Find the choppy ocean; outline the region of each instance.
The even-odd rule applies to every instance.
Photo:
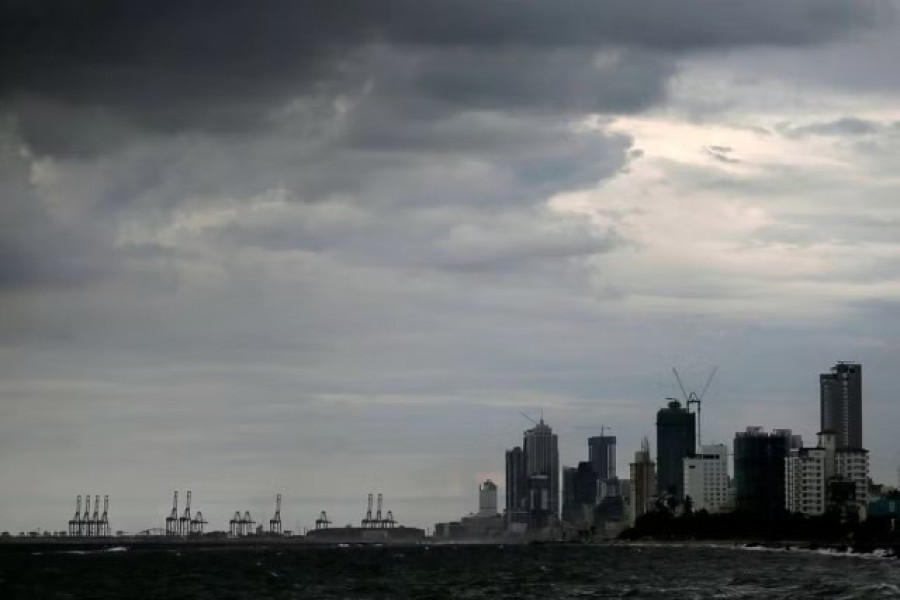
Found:
[[[302,546],[156,549],[120,548],[109,551],[28,551],[8,548],[0,551],[0,598],[129,598],[321,598],[325,599],[388,598],[507,598],[511,599],[578,598],[900,598],[900,561],[869,556],[839,556],[797,551],[785,552],[691,545],[627,546],[529,545],[439,545],[399,547],[306,547]]]

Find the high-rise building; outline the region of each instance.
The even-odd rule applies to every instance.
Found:
[[[696,431],[695,415],[691,413],[676,400],[671,400],[665,408],[659,410],[657,414],[657,492],[659,496],[673,497],[680,502],[683,498],[683,459],[693,455],[695,451]]]
[[[737,510],[759,513],[771,516],[783,511],[785,506],[785,459],[792,447],[802,446],[799,436],[793,436],[790,429],[776,429],[769,435],[760,427],[747,427],[746,431],[736,433],[734,443],[735,501]]]
[[[634,461],[630,466],[629,494],[630,498],[630,520],[632,524],[641,516],[651,510],[657,486],[656,481],[655,463],[650,459],[649,440],[645,437],[642,441],[641,450],[635,452]]]
[[[684,491],[685,497],[691,497],[693,511],[705,510],[710,513],[724,512],[728,504],[728,466],[727,459],[728,449],[725,445],[718,444],[701,446],[701,453],[684,459]]]
[[[837,477],[850,485],[850,497],[844,499],[854,506],[859,520],[865,520],[867,515],[868,501],[869,458],[867,450],[858,448],[835,448],[835,472]],[[838,505],[840,501],[833,492],[835,486],[831,485],[828,491],[833,493],[830,499]]]
[[[559,517],[559,472],[558,439],[549,426],[542,419],[533,428],[525,431],[523,445],[526,484],[528,493],[529,527],[542,528],[555,522]]]
[[[820,411],[821,431],[835,431],[837,448],[863,449],[862,432],[862,419],[861,364],[839,362],[831,368],[831,373],[820,374]]]
[[[522,448],[517,447],[506,451],[506,479],[505,486],[507,527],[512,528],[513,524],[524,525],[528,523],[527,490],[525,468],[525,456]]]
[[[487,517],[497,515],[497,486],[489,479],[483,482],[479,487],[479,516]]]
[[[565,522],[581,525],[590,525],[593,518],[593,512],[598,502],[598,480],[591,463],[582,461],[578,463],[578,468],[563,467],[562,518]]]
[[[602,480],[612,479],[616,478],[616,436],[593,436],[588,439],[589,460],[598,478]]]
[[[792,448],[785,462],[785,507],[789,512],[815,516],[834,509],[853,512],[861,519],[865,519],[868,500],[868,457],[866,449],[837,448],[837,434],[828,431],[819,433],[819,444],[813,448]]]

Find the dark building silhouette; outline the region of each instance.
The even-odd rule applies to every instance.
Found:
[[[821,431],[833,431],[836,435],[836,445],[838,449],[846,448],[863,449],[862,427],[861,364],[840,362],[831,368],[831,373],[820,374],[820,411]]]
[[[506,517],[508,528],[512,523],[528,524],[527,493],[524,454],[520,446],[506,451],[506,483],[505,487],[506,499]]]
[[[605,436],[601,435],[588,438],[588,444],[589,460],[598,478],[605,480],[616,478],[616,436]]]
[[[551,524],[559,518],[559,472],[558,439],[549,426],[542,420],[532,428],[524,432],[523,448],[525,467],[526,482],[528,493],[529,526],[533,528],[541,528]]]
[[[676,400],[671,400],[666,407],[657,412],[657,492],[660,497],[671,496],[680,502],[683,498],[683,459],[695,454],[696,426],[695,415],[691,413]]]
[[[558,439],[549,426],[541,419],[533,428],[525,431],[523,438],[523,446],[506,451],[506,475],[507,525],[523,524],[533,529],[539,529],[555,523],[559,519],[560,497],[560,487],[558,448]]]
[[[579,462],[578,467],[563,467],[563,491],[562,518],[565,522],[578,524],[591,521],[590,516],[598,501],[598,479],[591,462]]]
[[[798,436],[792,436],[790,429],[778,429],[769,434],[760,427],[748,427],[745,432],[735,433],[734,446],[735,501],[737,510],[772,516],[785,510],[785,460],[791,448],[802,446]]]

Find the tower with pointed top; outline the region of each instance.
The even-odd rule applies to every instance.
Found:
[[[650,457],[650,446],[648,438],[644,436],[641,445],[641,450],[635,452],[634,462],[630,466],[630,502],[631,508],[629,517],[632,525],[642,515],[648,512],[652,507],[656,489],[656,477],[655,464]]]
[[[559,515],[559,469],[558,436],[552,432],[552,428],[541,418],[538,424],[524,432],[523,448],[525,472],[525,481],[527,488],[528,523],[530,528],[540,529],[557,522]]]

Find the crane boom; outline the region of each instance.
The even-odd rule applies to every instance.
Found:
[[[675,376],[677,382],[682,392],[685,402],[689,401],[689,397],[683,384],[677,369],[673,366],[672,370]]]
[[[718,370],[718,366],[714,366],[698,398],[702,400],[705,395],[710,385]]]

